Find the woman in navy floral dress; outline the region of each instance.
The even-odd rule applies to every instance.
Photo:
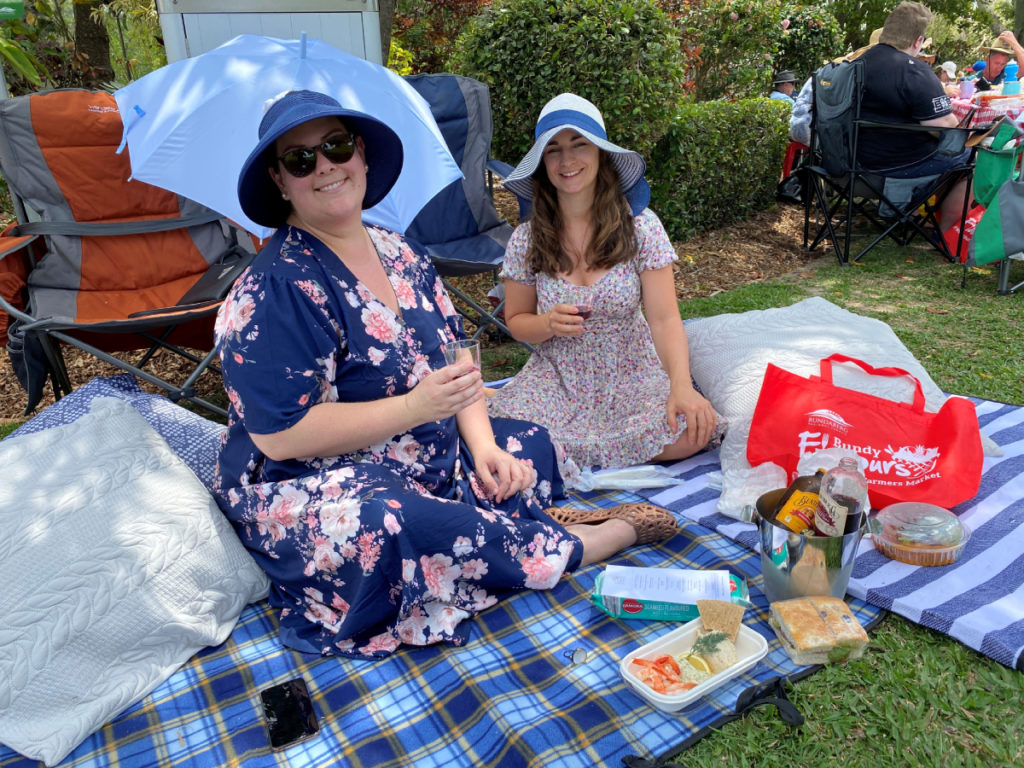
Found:
[[[551,588],[566,571],[603,558],[637,541],[637,531],[622,518],[564,529],[543,511],[563,490],[554,449],[544,429],[523,421],[487,419],[480,373],[469,362],[445,367],[441,345],[462,335],[461,322],[424,251],[389,230],[362,225],[361,210],[382,200],[401,169],[402,145],[390,128],[319,93],[290,92],[270,107],[260,125],[260,138],[239,179],[239,196],[247,216],[277,230],[231,291],[218,316],[216,335],[230,407],[229,424],[219,456],[216,489],[219,503],[273,582],[271,601],[281,610],[281,637],[287,645],[310,653],[385,656],[403,643],[465,642],[465,619],[494,604],[501,589]]]

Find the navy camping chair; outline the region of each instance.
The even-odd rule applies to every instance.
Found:
[[[472,338],[479,338],[491,325],[508,334],[508,329],[500,318],[504,301],[492,309],[486,309],[451,283],[447,278],[490,273],[496,278],[513,228],[497,214],[488,186],[489,173],[506,177],[513,167],[490,158],[492,127],[488,86],[480,81],[452,74],[425,74],[405,77],[407,81],[427,102],[451,153],[464,175],[437,194],[415,218],[405,234],[424,245],[450,293],[458,299],[456,303],[464,317],[477,326]]]

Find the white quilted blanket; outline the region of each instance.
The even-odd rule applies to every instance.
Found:
[[[267,579],[242,546],[206,489],[145,420],[126,402],[104,397],[93,400],[91,412],[70,424],[0,441],[0,584],[0,741],[25,755],[55,765],[83,739],[162,682],[200,648],[224,641],[245,605],[266,595]]]

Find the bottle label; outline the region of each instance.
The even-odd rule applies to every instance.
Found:
[[[823,536],[843,536],[847,516],[859,506],[857,500],[849,497],[837,494],[834,497],[826,492],[821,492],[815,516],[815,526]]]
[[[801,533],[812,527],[816,507],[817,508],[819,499],[816,493],[804,491],[795,491],[776,515],[777,522],[797,533]]]

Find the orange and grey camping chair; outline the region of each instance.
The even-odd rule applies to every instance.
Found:
[[[131,181],[128,153],[115,154],[122,135],[122,123],[113,97],[104,91],[58,90],[0,101],[0,167],[14,204],[19,224],[0,235],[0,309],[10,316],[8,351],[16,373],[28,393],[27,416],[39,403],[48,376],[57,399],[72,390],[60,345],[73,345],[164,390],[173,401],[189,400],[223,416],[225,410],[198,397],[194,386],[201,373],[214,367],[212,323],[225,293],[254,255],[253,241],[244,231],[197,203],[142,182]],[[161,349],[185,359],[187,374],[180,384],[162,379],[144,368]],[[109,353],[145,350],[134,363]],[[23,275],[25,285],[11,287]]]

